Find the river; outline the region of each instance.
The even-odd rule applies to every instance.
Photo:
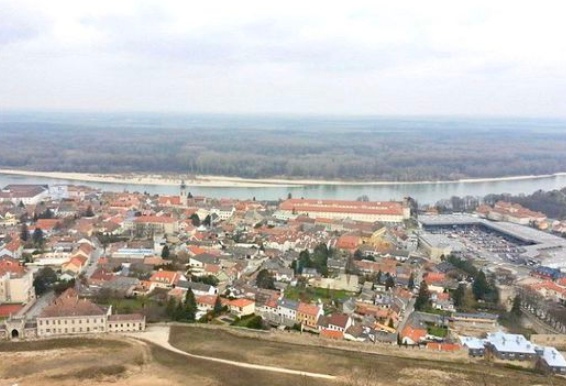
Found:
[[[446,199],[455,196],[476,196],[481,197],[492,193],[496,194],[509,193],[514,195],[521,194],[530,194],[537,190],[552,190],[566,187],[566,175],[551,176],[531,177],[522,179],[510,180],[505,179],[488,181],[460,182],[445,182],[441,183],[429,182],[410,184],[372,185],[317,185],[297,187],[255,187],[251,188],[235,187],[225,188],[189,186],[188,190],[194,195],[200,195],[216,198],[250,199],[254,197],[258,200],[275,200],[286,197],[290,192],[294,198],[346,199],[355,199],[365,194],[372,200],[380,201],[393,200],[399,200],[408,196],[415,198],[421,204],[433,204],[442,199]],[[7,175],[0,174],[0,186],[5,186],[9,184],[47,184],[51,185],[64,184],[85,185],[108,191],[132,191],[147,192],[153,194],[178,194],[179,188],[174,186],[137,185],[106,183],[83,182],[49,178]]]

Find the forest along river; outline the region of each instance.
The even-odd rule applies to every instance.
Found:
[[[427,182],[410,184],[394,183],[386,185],[315,185],[295,187],[230,187],[224,188],[212,187],[188,186],[188,191],[195,195],[200,195],[215,198],[224,198],[270,200],[285,199],[290,192],[294,198],[347,199],[354,200],[364,194],[374,201],[399,200],[408,196],[415,198],[421,204],[433,204],[442,199],[448,199],[453,196],[477,196],[482,197],[489,194],[509,193],[514,195],[523,194],[530,194],[538,190],[552,190],[566,187],[566,175],[549,176],[531,177],[513,180],[505,179],[485,181],[451,182]],[[59,185],[63,184],[84,185],[108,191],[120,192],[125,190],[130,191],[147,192],[151,194],[166,194],[171,195],[178,194],[180,188],[173,186],[140,185],[73,181],[61,179],[7,175],[0,174],[0,188],[10,184],[40,184]]]

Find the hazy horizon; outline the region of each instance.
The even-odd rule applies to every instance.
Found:
[[[32,110],[96,112],[143,112],[179,114],[238,114],[365,117],[369,116],[406,117],[566,118],[566,40],[566,26],[562,18],[566,5],[558,1],[524,4],[509,1],[461,3],[442,1],[393,3],[385,1],[359,1],[335,4],[320,1],[265,4],[258,1],[195,3],[181,3],[173,1],[101,1],[85,3],[56,0],[48,2],[25,0],[16,2],[0,0],[0,13],[4,18],[0,26],[0,102],[3,110]]]

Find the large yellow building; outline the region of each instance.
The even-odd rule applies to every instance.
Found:
[[[281,219],[287,219],[294,218],[299,215],[306,215],[312,218],[344,219],[348,218],[356,221],[371,222],[400,223],[410,218],[410,208],[402,202],[374,202],[334,200],[300,199],[289,199],[282,202],[279,206],[276,216]]]
[[[70,288],[63,293],[51,304],[45,308],[37,318],[37,337],[47,337],[60,335],[79,334],[85,334],[109,332],[140,331],[145,330],[145,316],[138,314],[133,314],[111,315],[111,307],[105,308],[95,304],[87,299],[80,299],[77,293],[73,288]]]

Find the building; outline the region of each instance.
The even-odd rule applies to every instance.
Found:
[[[210,215],[214,214],[218,216],[218,220],[223,221],[225,221],[229,219],[234,215],[235,211],[235,210],[234,206],[228,205],[222,205],[224,206],[215,207],[210,209]]]
[[[124,229],[154,234],[155,233],[166,233],[170,234],[178,232],[179,228],[179,221],[171,217],[165,216],[139,216],[124,222]]]
[[[241,317],[254,314],[255,312],[255,301],[249,299],[243,298],[231,300],[228,304],[231,314],[232,314],[238,317]]]
[[[474,357],[483,357],[485,353],[485,342],[484,340],[473,337],[462,336],[460,339],[461,346],[469,350],[468,351],[469,356]]]
[[[27,303],[35,299],[35,290],[33,286],[33,276],[32,272],[27,270],[19,264],[19,262],[11,258],[6,258],[1,260],[0,261],[0,303]]]
[[[312,218],[344,219],[348,218],[352,220],[366,222],[400,223],[410,218],[410,208],[402,202],[374,202],[331,200],[303,199],[289,199],[282,202],[274,216],[280,219],[287,220],[301,215],[305,215]]]
[[[74,288],[69,288],[58,297],[51,304],[44,308],[40,315],[36,318],[37,326],[37,337],[47,337],[63,335],[100,333],[108,332],[141,331],[145,330],[145,316],[137,314],[133,314],[111,315],[111,306],[107,308],[97,305],[87,299],[80,299]]]
[[[296,317],[298,323],[300,323],[304,326],[313,328],[317,328],[317,323],[319,318],[324,314],[323,309],[321,304],[316,305],[300,302],[297,309],[297,313]]]
[[[518,334],[508,334],[500,331],[493,333],[489,333],[485,341],[486,350],[490,352],[494,356],[499,359],[508,360],[528,360],[536,358],[537,354],[535,350],[535,346],[523,336]]]
[[[47,185],[36,185],[16,184],[5,186],[0,192],[0,202],[11,202],[15,204],[23,203],[25,205],[35,205],[47,198],[49,195],[49,190]]]
[[[566,361],[562,354],[553,347],[544,347],[539,350],[540,356],[536,364],[536,368],[546,373],[562,374],[566,374]]]

